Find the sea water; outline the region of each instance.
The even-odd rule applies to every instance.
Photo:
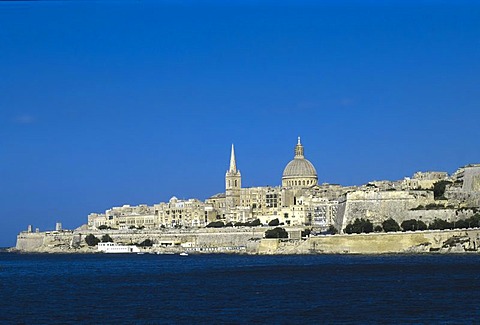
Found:
[[[24,254],[0,253],[0,324],[256,324],[270,323],[279,324],[320,324],[343,323],[359,324],[378,323],[440,323],[480,323],[480,255],[391,255],[369,256],[345,255],[269,256],[225,255],[124,255],[100,254],[88,255]]]

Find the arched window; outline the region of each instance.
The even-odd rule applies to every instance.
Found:
[[[228,180],[228,187],[232,186],[231,185],[230,180]]]
[[[237,187],[237,180],[235,180],[235,187]]]
[[[305,187],[305,180],[303,180],[303,184]]]

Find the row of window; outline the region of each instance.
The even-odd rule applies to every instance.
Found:
[[[314,185],[315,181],[313,180],[291,180],[293,181],[288,181],[287,184],[289,186],[305,186]]]

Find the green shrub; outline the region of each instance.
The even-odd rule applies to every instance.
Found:
[[[400,227],[399,225],[394,219],[390,218],[382,222],[382,227],[385,232],[393,232],[400,231]]]
[[[306,237],[310,235],[311,233],[311,229],[303,229],[305,230],[301,231],[301,237]]]
[[[347,234],[358,233],[356,234],[365,233],[369,233],[373,231],[373,225],[368,219],[366,220],[362,218],[356,218],[354,222],[350,223],[346,226],[345,231]]]
[[[456,221],[454,224],[454,228],[464,229],[469,228],[469,222],[466,220],[461,219],[461,220]]]
[[[268,226],[278,226],[279,224],[280,223],[278,218],[276,218],[272,220],[268,223]]]
[[[426,224],[423,221],[414,219],[408,219],[410,220],[406,220],[401,223],[401,227],[403,230],[404,231],[410,231],[425,230],[428,228]]]
[[[286,230],[285,229],[280,227],[275,227],[277,228],[267,230],[265,233],[265,238],[288,238],[288,234]]]
[[[102,236],[101,241],[102,242],[104,243],[109,242],[113,242],[113,239],[107,234],[106,234]]]
[[[153,241],[150,239],[145,239],[145,240],[141,242],[138,246],[145,247],[149,247],[153,246]]]
[[[97,246],[100,241],[99,239],[92,234],[90,234],[85,237],[85,242],[86,242],[88,246]]]
[[[443,180],[436,182],[434,185],[433,192],[434,190],[434,199],[445,199],[444,194],[445,194],[446,186],[452,183],[452,182],[444,180]]]
[[[453,224],[445,220],[436,218],[429,226],[429,229],[437,230],[452,229],[453,229]]]
[[[332,225],[330,225],[329,228],[328,228],[326,233],[328,234],[332,234],[333,235],[338,234],[338,229],[336,228]]]
[[[427,230],[428,228],[428,227],[423,221],[419,220],[418,221],[418,230],[423,231],[423,230]]]
[[[97,227],[99,230],[106,230],[111,228],[106,225],[101,225]]]
[[[210,228],[220,228],[225,226],[225,224],[221,221],[213,221],[215,222],[211,222],[205,227]]]
[[[468,222],[469,226],[469,228],[474,227],[480,227],[480,215],[479,213],[475,213],[473,216],[467,219],[466,218],[466,222]]]

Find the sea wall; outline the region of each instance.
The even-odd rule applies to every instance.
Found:
[[[46,252],[69,253],[77,252],[82,253],[97,251],[96,247],[89,247],[84,240],[88,234],[94,234],[98,239],[107,234],[118,244],[138,244],[147,239],[152,240],[155,245],[147,250],[155,252],[178,252],[184,250],[199,252],[222,252],[260,254],[369,254],[423,252],[439,251],[444,252],[454,252],[477,251],[480,244],[480,229],[458,230],[435,230],[408,232],[316,236],[305,239],[263,239],[266,228],[259,227],[250,229],[206,229],[174,232],[120,231],[72,232],[21,233],[17,237],[16,250],[23,252]]]
[[[33,233],[21,232],[17,237],[16,246],[15,248],[20,251],[34,251],[40,248],[44,245],[45,233]]]
[[[110,230],[94,231],[60,231],[36,233],[23,232],[18,235],[15,250],[23,252],[62,252],[66,253],[73,252],[91,252],[96,251],[96,247],[90,247],[86,244],[85,237],[90,234],[100,239],[105,235],[110,236],[115,243],[124,245],[139,244],[148,239],[152,241],[155,245],[155,250],[162,251],[176,251],[186,249],[198,249],[198,251],[222,251],[226,250],[233,251],[241,247],[241,251],[253,253],[257,251],[260,240],[263,236],[267,228],[259,227],[254,228],[243,228],[183,230],[164,230],[150,231],[134,230],[114,231]]]
[[[480,243],[480,229],[472,229],[470,230],[444,230],[386,233],[357,234],[347,235],[332,235],[311,237],[306,240],[299,241],[263,239],[259,246],[259,254],[309,254],[316,253],[339,254],[373,254],[396,253],[413,253],[437,251],[442,252],[454,252],[477,251]]]

